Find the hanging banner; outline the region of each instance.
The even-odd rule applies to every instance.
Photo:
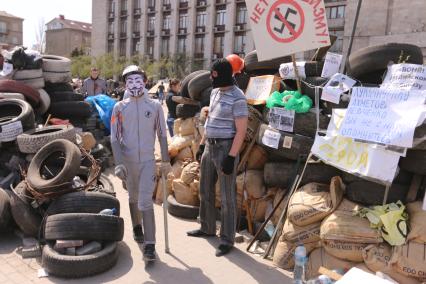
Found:
[[[316,156],[326,163],[347,172],[364,176],[386,183],[391,183],[396,175],[400,155],[394,152],[385,150],[384,148],[374,144],[363,143],[354,141],[353,139],[337,135],[346,111],[341,109],[335,109],[332,116],[326,136],[321,136],[317,135],[313,146],[311,152]]]
[[[267,60],[293,54],[295,53],[318,48],[330,45],[330,40],[324,4],[323,0],[245,0],[249,15],[249,20],[256,48],[259,61]]]
[[[426,90],[426,69],[423,65],[411,64],[395,64],[388,67],[388,71],[382,84],[381,88],[385,89],[402,90]]]
[[[413,147],[413,139],[416,126],[425,109],[424,105],[426,97],[426,91],[386,90],[388,89],[356,87],[352,89],[352,94],[345,118],[340,129],[339,134],[343,136],[365,141],[408,148]]]

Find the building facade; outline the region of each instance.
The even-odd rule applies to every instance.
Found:
[[[66,19],[63,15],[59,15],[59,17],[54,19],[46,24],[46,45],[45,52],[49,54],[70,57],[74,50],[82,50],[86,54],[90,54],[91,50],[91,40],[92,24]]]
[[[232,53],[243,55],[254,49],[254,45],[250,30],[246,5],[244,0],[105,0],[92,0],[93,21],[92,46],[92,55],[97,56],[110,53],[117,57],[130,57],[137,54],[148,57],[154,60],[175,54],[185,54],[205,67],[209,66],[212,61]]]
[[[19,46],[23,44],[23,19],[10,14],[4,11],[0,11],[0,49],[10,49],[16,46]]]

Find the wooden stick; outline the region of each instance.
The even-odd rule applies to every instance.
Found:
[[[256,138],[258,134],[260,127],[261,126],[259,126],[256,131],[250,142],[250,143],[246,148],[243,156],[241,159],[237,168],[237,172],[240,172],[245,165],[249,157],[251,151],[256,141]]]
[[[336,281],[340,280],[343,276],[336,272],[330,270],[326,268],[321,266],[318,271],[319,273],[320,274],[328,276],[331,279]]]
[[[301,93],[301,83],[299,73],[297,67],[295,56],[296,55],[292,54],[292,60],[295,73],[296,77],[297,88],[299,93]]]
[[[48,124],[51,117],[51,114],[49,114],[47,119],[44,125],[45,128]]]

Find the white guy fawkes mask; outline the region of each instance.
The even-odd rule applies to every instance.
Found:
[[[132,97],[138,97],[143,95],[145,86],[143,75],[139,74],[133,74],[126,77],[126,88],[129,92]]]

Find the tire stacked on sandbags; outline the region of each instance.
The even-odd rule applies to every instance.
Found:
[[[124,221],[119,215],[120,205],[118,200],[114,197],[102,193],[84,192],[74,192],[62,196],[54,201],[47,209],[47,216],[44,228],[44,237],[47,241],[42,253],[42,266],[48,273],[57,276],[67,278],[78,278],[85,277],[101,273],[111,268],[117,263],[118,257],[117,243],[123,239],[124,229]],[[97,249],[87,253],[82,253],[81,250],[84,246],[71,247],[71,249],[66,250],[58,248],[55,244],[57,240],[83,240],[85,245],[96,243]],[[98,213],[104,209],[111,209],[116,208],[116,215],[102,215]]]
[[[248,53],[247,53],[244,59],[245,72],[249,75],[252,76],[271,75],[278,74],[278,71],[281,64],[291,62],[291,56],[287,56],[265,61],[259,61],[258,59],[257,52],[258,51],[254,50]]]

